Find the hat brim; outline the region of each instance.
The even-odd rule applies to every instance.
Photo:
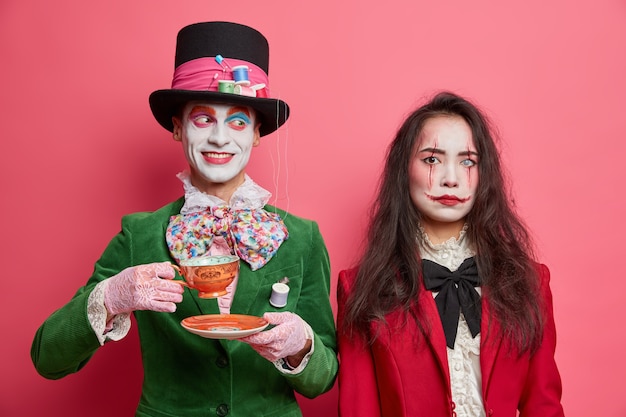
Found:
[[[289,106],[283,100],[271,98],[260,98],[220,92],[185,90],[170,89],[154,91],[149,97],[149,102],[152,113],[159,124],[171,133],[173,126],[172,117],[178,114],[184,105],[191,101],[206,101],[227,104],[243,105],[252,108],[256,111],[261,124],[259,132],[260,136],[264,136],[275,131],[286,122],[289,116]]]

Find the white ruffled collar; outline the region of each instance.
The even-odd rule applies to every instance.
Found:
[[[451,237],[447,240],[443,242],[435,244],[430,239],[427,233],[420,223],[418,224],[419,234],[420,234],[419,239],[424,246],[426,246],[432,250],[440,250],[446,248],[450,249],[455,248],[466,245],[466,234],[468,227],[466,222],[459,234],[459,238]]]
[[[246,174],[244,182],[235,190],[228,203],[218,197],[204,193],[191,184],[190,171],[186,170],[176,175],[183,183],[185,194],[185,202],[181,210],[181,214],[185,214],[197,212],[205,210],[209,207],[228,205],[232,209],[260,209],[264,207],[271,197],[271,193],[257,184]]]
[[[423,227],[419,225],[418,241],[420,248],[420,255],[422,259],[427,259],[446,267],[452,271],[456,270],[464,260],[475,255],[466,234],[468,227],[467,222],[461,230],[458,238],[452,237],[444,242],[436,244],[431,241]]]

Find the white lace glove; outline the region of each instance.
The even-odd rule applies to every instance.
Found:
[[[276,326],[270,330],[261,332],[239,339],[241,341],[247,343],[264,358],[272,362],[292,356],[297,356],[295,365],[290,363],[291,366],[296,367],[310,348],[311,340],[307,339],[306,322],[296,314],[289,312],[275,312],[271,313],[265,313],[263,317],[270,323]],[[306,351],[302,351],[308,346],[310,347]]]
[[[177,309],[175,304],[182,301],[183,286],[170,280],[176,276],[174,270],[169,262],[162,262],[135,266],[127,268],[109,279],[104,290],[104,300],[107,311],[112,316],[122,313],[129,313],[136,310],[149,310],[161,312],[173,312]]]

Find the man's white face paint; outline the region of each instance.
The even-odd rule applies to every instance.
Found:
[[[183,108],[181,121],[174,117],[174,133],[180,135],[185,155],[190,167],[192,184],[197,188],[210,194],[215,194],[216,189],[222,190],[229,189],[231,193],[244,181],[246,167],[253,147],[258,145],[260,140],[259,127],[256,122],[256,115],[253,109],[243,106],[236,106],[206,102],[190,102]]]

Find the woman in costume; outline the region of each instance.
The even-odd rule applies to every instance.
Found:
[[[561,383],[554,357],[556,340],[548,268],[534,260],[530,235],[508,200],[498,154],[488,121],[476,106],[455,94],[443,92],[413,112],[404,122],[390,146],[375,205],[372,210],[366,246],[357,267],[340,272],[338,286],[338,336],[340,363],[339,381],[340,413],[341,417],[410,416],[506,417],[525,416],[562,417]]]

